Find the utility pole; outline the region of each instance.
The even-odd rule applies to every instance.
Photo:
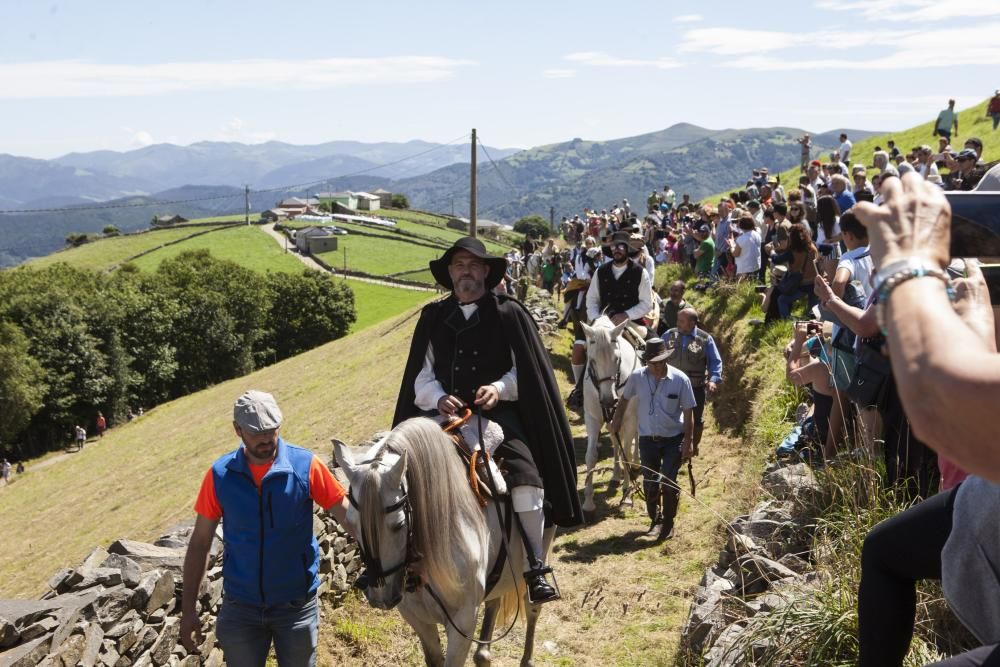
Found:
[[[555,229],[555,224],[554,220],[555,212],[554,206],[550,206],[550,228]]]
[[[473,127],[471,138],[471,158],[470,181],[470,202],[469,225],[469,235],[474,238],[477,236],[477,186],[476,182],[477,170],[477,146],[476,129]]]
[[[245,221],[248,226],[250,225],[249,215],[250,207],[249,197],[250,189],[249,185],[245,185]]]

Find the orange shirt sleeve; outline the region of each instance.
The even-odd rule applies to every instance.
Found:
[[[313,456],[309,474],[310,493],[312,500],[325,510],[341,502],[346,494],[344,487],[340,484],[327,467],[318,457]]]
[[[222,509],[219,503],[215,492],[213,470],[210,468],[204,477],[194,508],[197,514],[211,521],[218,521],[222,516]]]

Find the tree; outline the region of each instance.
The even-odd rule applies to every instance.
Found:
[[[29,339],[18,326],[9,322],[0,322],[0,367],[3,371],[0,375],[0,445],[6,445],[19,436],[35,414],[42,408],[46,387],[44,380],[44,370],[36,359],[27,354]]]
[[[356,319],[354,294],[345,281],[336,279],[330,275],[307,269],[300,275],[278,273],[268,274],[268,286],[272,294],[269,318],[270,347],[274,350],[278,360],[306,351],[347,334],[351,325]]]
[[[391,207],[398,209],[409,209],[410,205],[409,204],[408,199],[405,194],[400,193],[396,193],[391,196]]]
[[[121,233],[119,229],[114,225],[108,225],[103,228],[102,233],[105,236],[117,236]]]
[[[89,235],[85,233],[71,233],[65,237],[65,243],[70,246],[75,247],[88,243],[91,239]]]
[[[525,234],[530,234],[536,238],[546,239],[550,236],[552,231],[547,220],[538,215],[530,215],[520,218],[514,225],[514,231]]]

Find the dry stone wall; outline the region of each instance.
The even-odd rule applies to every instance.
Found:
[[[221,523],[198,600],[205,638],[198,655],[188,655],[179,640],[183,562],[191,526],[179,527],[151,544],[122,539],[105,548],[96,547],[78,567],[61,570],[48,581],[49,591],[36,600],[0,600],[0,667],[27,667],[37,665],[48,667],[192,667],[202,665],[217,667],[225,663],[213,629],[222,596]],[[339,605],[358,575],[360,560],[356,543],[332,518],[317,509],[313,525],[320,547],[320,596]]]
[[[807,594],[818,582],[811,560],[811,549],[815,527],[812,509],[820,489],[810,467],[804,463],[789,465],[775,463],[764,472],[762,486],[770,497],[757,505],[750,514],[738,517],[729,524],[727,541],[714,567],[708,568],[695,592],[688,618],[682,633],[682,644],[692,664],[719,667],[747,664],[747,643],[742,636],[751,618],[781,610]],[[752,653],[766,651],[767,645],[749,647]]]

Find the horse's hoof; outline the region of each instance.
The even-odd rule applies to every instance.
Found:
[[[613,494],[617,491],[620,486],[620,481],[612,479],[609,483],[607,489],[609,494]]]
[[[490,651],[484,650],[475,652],[474,657],[474,663],[476,667],[490,667],[492,663],[492,656]]]
[[[597,516],[596,510],[585,510],[584,508],[583,513],[584,522],[589,525],[595,523]]]
[[[623,496],[619,502],[619,506],[629,507],[633,507],[633,499],[629,496]]]

